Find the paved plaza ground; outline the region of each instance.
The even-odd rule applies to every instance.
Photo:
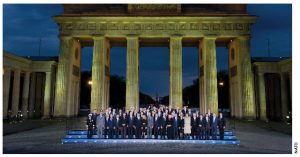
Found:
[[[145,153],[184,153],[188,154],[193,153],[212,153],[216,154],[221,153],[286,153],[292,153],[292,144],[291,125],[287,125],[283,123],[274,123],[276,122],[269,123],[258,121],[250,121],[231,120],[229,126],[237,137],[237,139],[241,141],[241,145],[206,145],[179,143],[181,142],[169,144],[165,143],[161,144],[87,144],[61,144],[61,140],[66,134],[66,120],[26,120],[28,121],[18,124],[10,124],[4,123],[3,149],[3,153],[17,154],[30,153],[34,154],[39,153],[52,153],[50,154],[57,153],[61,154],[68,153]],[[82,118],[78,118],[78,121],[82,121]]]

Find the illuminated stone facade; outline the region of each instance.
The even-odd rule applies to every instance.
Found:
[[[204,113],[209,109],[214,113],[218,112],[217,68],[216,61],[216,47],[228,47],[230,111],[232,117],[239,118],[269,120],[278,117],[282,120],[291,110],[292,88],[292,60],[290,59],[273,62],[257,61],[251,63],[250,44],[251,31],[250,26],[256,21],[256,17],[248,15],[246,11],[246,5],[241,4],[237,5],[231,4],[225,5],[217,4],[211,5],[189,4],[173,4],[169,5],[159,4],[114,4],[110,5],[96,4],[79,5],[75,4],[66,4],[62,15],[53,17],[59,26],[60,48],[58,62],[54,59],[39,61],[17,56],[4,52],[3,57],[3,118],[5,119],[9,116],[14,116],[20,111],[27,118],[41,117],[46,118],[51,116],[58,117],[70,117],[77,116],[79,111],[80,87],[81,48],[87,46],[93,46],[92,75],[91,98],[91,109],[103,110],[109,108],[110,66],[110,48],[114,46],[122,46],[127,47],[126,64],[126,110],[132,107],[139,108],[139,48],[145,46],[169,46],[169,86],[170,90],[169,99],[169,106],[175,108],[183,106],[182,93],[182,46],[193,46],[199,49],[198,54],[200,113]],[[271,96],[278,101],[270,100],[270,86],[267,82],[275,83],[267,79],[267,74],[279,74],[279,97]]]
[[[3,115],[3,119],[16,116],[20,111],[24,118],[50,118],[51,115],[53,115],[54,99],[54,94],[55,80],[57,61],[52,58],[33,60],[30,58],[19,57],[7,52],[3,52]]]
[[[109,5],[82,5],[70,4],[64,6],[64,14],[53,17],[59,26],[59,31],[61,40],[61,44],[56,85],[55,112],[55,117],[66,116],[72,116],[76,112],[69,112],[68,108],[71,104],[73,96],[72,92],[77,92],[71,84],[76,77],[71,74],[74,62],[71,59],[75,53],[76,47],[93,46],[92,84],[91,105],[91,109],[106,109],[109,105],[109,51],[112,46],[127,46],[126,99],[126,109],[133,107],[138,108],[139,104],[139,47],[146,45],[149,46],[158,46],[162,44],[167,44],[170,49],[170,93],[169,98],[170,106],[182,108],[182,47],[186,45],[199,47],[200,108],[200,112],[205,112],[209,109],[216,113],[218,109],[216,56],[216,45],[228,46],[231,50],[235,51],[235,59],[230,64],[230,71],[233,67],[234,76],[230,77],[231,87],[231,108],[236,116],[242,118],[254,119],[256,117],[255,112],[253,79],[253,75],[251,67],[249,39],[250,37],[250,26],[256,21],[256,17],[248,15],[246,11],[246,5],[200,5],[174,4],[170,5],[158,4],[133,4],[125,5],[121,4]]]

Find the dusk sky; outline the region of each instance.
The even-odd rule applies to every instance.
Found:
[[[58,27],[51,17],[62,13],[63,9],[62,5],[54,4],[49,5],[41,4],[37,5],[29,4],[22,5],[8,4],[3,4],[3,48],[4,50],[20,56],[38,56],[39,39],[42,39],[41,50],[41,56],[58,56],[59,48]],[[288,4],[268,4],[264,5],[258,4],[252,4],[248,6],[248,14],[258,16],[258,20],[252,27],[251,50],[251,56],[256,57],[268,57],[267,39],[270,39],[270,57],[291,57],[292,53],[292,5]],[[168,95],[169,89],[169,51],[167,47],[157,48],[146,48],[142,47],[140,50],[140,91],[153,96],[157,93],[161,96]],[[192,81],[198,77],[198,50],[195,48],[185,47],[183,50],[183,87],[191,85]],[[111,74],[122,75],[125,79],[126,71],[126,48],[114,47],[111,50]],[[228,69],[228,53],[226,48],[217,48],[217,70]],[[84,48],[82,51],[82,71],[91,70],[92,56],[92,48]]]

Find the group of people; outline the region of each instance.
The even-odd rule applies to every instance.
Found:
[[[103,113],[102,109],[98,114],[96,109],[88,115],[87,126],[88,132],[87,137],[92,139],[92,135],[96,132],[99,138],[104,139],[102,138],[116,139],[120,138],[137,139],[146,138],[150,139],[154,137],[156,139],[186,139],[211,140],[217,140],[217,132],[219,129],[220,136],[220,140],[224,140],[224,130],[226,126],[225,119],[220,111],[218,118],[215,113],[211,113],[209,109],[206,114],[199,114],[199,111],[193,112],[185,106],[182,110],[178,108],[175,109],[162,106],[158,108],[157,107],[141,108],[137,111],[132,107],[125,112],[122,110],[116,111],[116,109],[108,108]]]

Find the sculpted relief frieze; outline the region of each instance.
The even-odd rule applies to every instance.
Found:
[[[88,34],[86,35],[93,34],[106,34],[110,32],[118,33],[122,34],[127,33],[137,32],[142,33],[159,33],[163,32],[164,33],[168,32],[173,33],[187,33],[190,31],[198,31],[214,33],[214,32],[218,33],[219,32],[223,33],[240,32],[246,34],[250,33],[250,23],[220,23],[192,22],[178,23],[174,22],[164,23],[127,23],[117,22],[95,23],[91,23],[81,22],[83,23],[75,22],[70,23],[60,23],[60,33],[63,34]]]

